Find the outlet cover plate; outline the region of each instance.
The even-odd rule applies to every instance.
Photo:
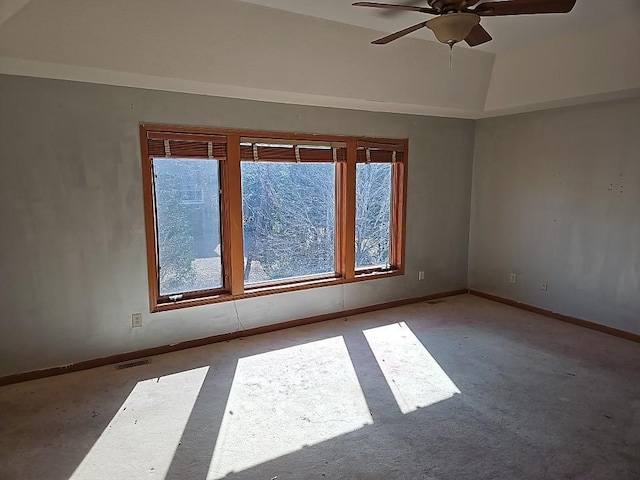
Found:
[[[136,328],[138,327],[142,327],[142,314],[140,313],[136,313],[132,314],[132,327]]]

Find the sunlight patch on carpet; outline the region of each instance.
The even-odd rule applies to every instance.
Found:
[[[370,329],[363,332],[393,394],[402,413],[406,414],[446,399],[461,392],[446,373],[405,323],[401,322],[390,325]]]
[[[159,478],[165,477],[206,375],[209,367],[200,368],[138,382],[130,394],[89,452],[70,478],[72,480]]]
[[[222,478],[231,472],[238,472],[298,450],[359,429],[373,421],[344,341],[341,336],[331,338],[239,359],[209,471],[208,480]]]

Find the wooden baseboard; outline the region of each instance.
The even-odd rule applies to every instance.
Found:
[[[595,323],[582,319],[561,314],[541,308],[487,293],[471,289],[468,293],[497,302],[528,311],[543,315],[552,318],[577,325],[619,337],[636,342],[640,342],[640,335]]]
[[[23,382],[47,377],[60,375],[112,364],[127,362],[145,357],[153,356],[240,338],[324,321],[349,316],[426,301],[468,293],[467,288],[453,291],[443,292],[421,297],[400,300],[358,308],[298,319],[281,323],[187,341],[176,344],[168,345],[130,352],[97,359],[84,361],[65,366],[27,372],[0,377],[0,386]]]

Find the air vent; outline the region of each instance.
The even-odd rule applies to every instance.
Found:
[[[431,300],[423,302],[424,303],[426,303],[430,305],[435,305],[443,303],[445,303],[445,300],[439,299],[435,299],[437,300]]]
[[[134,361],[123,363],[117,365],[116,368],[118,370],[126,369],[142,365],[148,364],[150,363],[150,359],[146,359],[134,360]]]

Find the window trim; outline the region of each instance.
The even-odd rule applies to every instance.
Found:
[[[405,271],[406,195],[408,154],[408,139],[335,135],[324,135],[155,124],[141,123],[140,136],[142,168],[142,179],[150,311],[157,312],[259,296],[403,275]],[[335,274],[313,276],[248,285],[244,285],[244,259],[241,175],[241,138],[288,140],[298,142],[318,142],[346,144],[346,160],[336,163],[336,183]],[[172,301],[159,293],[157,230],[152,158],[149,154],[147,139],[149,132],[179,139],[188,138],[198,139],[202,136],[227,136],[226,158],[219,161],[221,192],[220,209],[222,261],[224,275],[222,288],[185,293],[179,300]],[[358,149],[360,145],[399,147],[402,151],[401,158],[393,163],[390,261],[391,267],[355,269],[355,204],[356,164],[358,160]]]
[[[386,273],[390,271],[396,270],[396,265],[404,265],[404,237],[405,225],[406,183],[406,152],[404,156],[404,162],[392,162],[391,181],[390,244],[389,259],[389,265],[365,266],[359,268],[355,268],[355,277],[360,276],[369,275],[373,273]],[[377,145],[376,143],[364,141],[359,141],[359,145],[364,144]],[[355,212],[356,208],[354,202],[354,226],[355,224]],[[406,143],[403,147],[405,152],[407,151]],[[356,165],[361,162],[356,157]],[[374,161],[368,163],[379,163]],[[354,177],[358,174],[355,172]]]

